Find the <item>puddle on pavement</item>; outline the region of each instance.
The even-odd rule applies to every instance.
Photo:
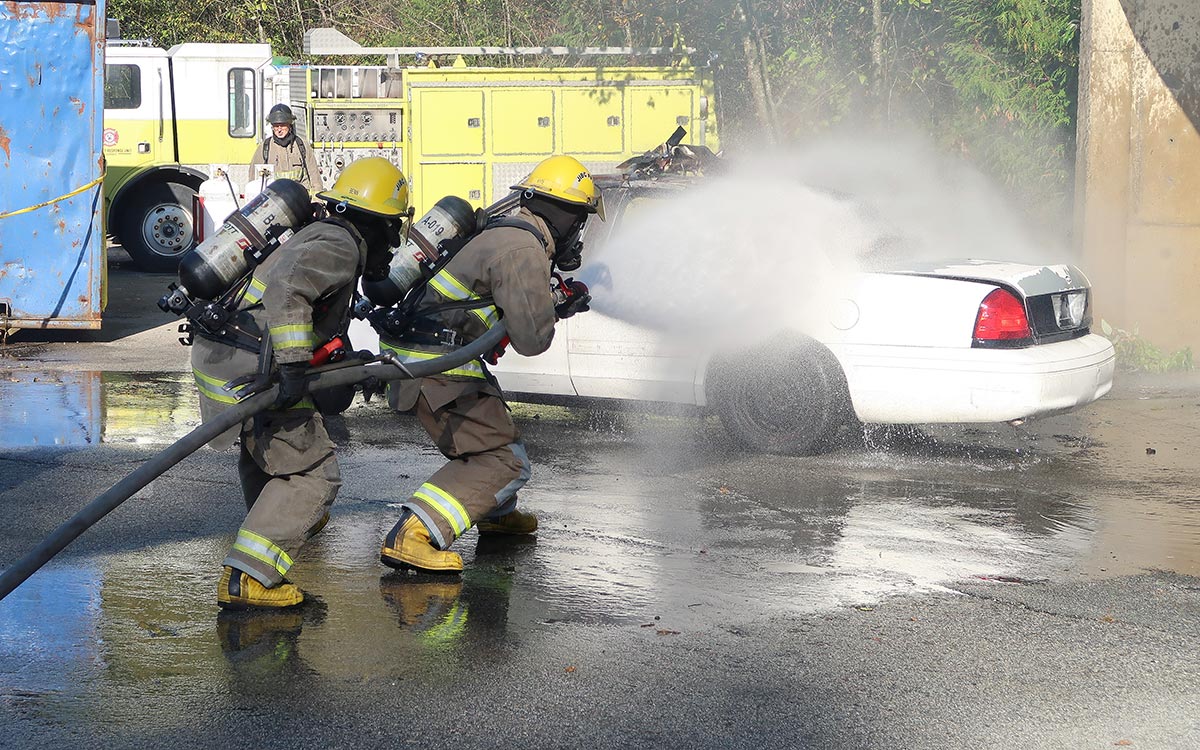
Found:
[[[0,448],[83,446],[104,443],[169,444],[194,428],[199,422],[197,398],[191,376],[185,373],[139,373],[80,371],[47,373],[18,370],[0,372]]]
[[[396,505],[442,463],[410,422],[401,432],[377,417],[350,425],[350,442],[341,453],[345,484],[328,528],[307,547],[290,577],[309,593],[309,603],[293,612],[219,613],[213,602],[216,576],[233,533],[193,538],[172,530],[140,547],[83,558],[62,556],[0,603],[0,700],[36,702],[41,706],[139,689],[149,694],[171,679],[197,680],[218,693],[273,695],[281,679],[424,679],[507,659],[512,650],[599,627],[620,629],[632,638],[732,628],[847,606],[872,606],[892,595],[950,590],[965,580],[1010,585],[1129,574],[1155,568],[1200,576],[1197,429],[1185,418],[1169,425],[1157,411],[1096,406],[1090,419],[1046,424],[1041,433],[946,431],[918,440],[852,447],[810,458],[755,456],[732,450],[691,418],[622,419],[619,438],[608,428],[579,436],[576,420],[521,418],[536,475],[520,497],[543,518],[536,539],[496,542],[470,532],[454,546],[467,564],[461,579],[394,574],[378,564],[378,540],[396,519]],[[24,374],[0,381],[5,424],[16,414],[56,414],[23,428],[21,445],[168,440],[195,424],[195,396],[186,377],[82,373],[35,380]],[[196,485],[197,503],[230,502],[233,476],[224,484]],[[1160,449],[1147,453],[1146,434]]]

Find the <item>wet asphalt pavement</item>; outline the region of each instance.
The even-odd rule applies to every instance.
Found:
[[[1022,426],[850,432],[832,454],[785,459],[741,452],[712,419],[515,406],[536,471],[521,500],[543,523],[536,538],[495,543],[470,532],[456,544],[468,568],[461,578],[404,576],[378,564],[378,545],[403,500],[442,460],[414,420],[389,414],[377,403],[356,406],[334,430],[345,482],[328,527],[303,551],[292,576],[311,600],[295,612],[226,615],[215,608],[215,576],[242,515],[233,454],[200,451],[110,514],[0,604],[0,747],[149,747],[1022,748],[1200,747],[1200,517],[1195,489],[1200,468],[1200,377],[1122,378],[1111,395],[1082,411]],[[186,357],[158,316],[131,313],[170,278],[137,276],[115,267],[113,286],[126,285],[109,330],[80,345],[49,334],[16,341],[0,353],[0,565],[6,567],[92,498],[198,422]]]

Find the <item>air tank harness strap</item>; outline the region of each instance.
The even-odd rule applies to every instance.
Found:
[[[484,229],[489,229],[499,227],[509,227],[522,229],[533,235],[539,242],[542,246],[544,250],[548,250],[548,242],[544,236],[530,223],[515,217],[506,216],[494,219],[488,222]]]
[[[206,325],[194,324],[189,327],[192,334],[211,341],[247,351],[256,354],[260,354],[262,337],[261,330],[251,314],[247,311],[243,310],[232,313],[226,323],[217,331],[212,331]]]
[[[404,318],[413,315],[416,308],[424,299],[424,291],[430,283],[439,277],[458,251],[477,235],[488,229],[500,227],[519,228],[532,234],[544,248],[548,248],[548,241],[531,223],[514,217],[503,216],[492,218],[479,230],[466,237],[451,241],[453,246],[442,245],[443,253],[433,266],[429,268],[423,280],[411,289],[397,306]],[[489,295],[466,300],[442,303],[422,312],[437,312],[464,309],[479,309],[494,304],[493,298]]]
[[[441,325],[435,320],[423,316],[414,320],[408,328],[399,335],[399,341],[405,344],[424,346],[451,347],[456,348],[461,346],[465,343],[461,332]]]

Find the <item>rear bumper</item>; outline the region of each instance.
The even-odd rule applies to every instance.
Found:
[[[845,371],[858,419],[870,423],[1002,422],[1037,417],[1068,411],[1095,401],[1111,389],[1115,360],[1112,344],[1100,335],[1090,334],[1075,340],[1013,350],[843,346],[834,350]]]

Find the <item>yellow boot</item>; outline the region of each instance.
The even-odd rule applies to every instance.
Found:
[[[269,589],[244,572],[225,566],[218,584],[217,600],[220,607],[228,609],[244,609],[248,607],[270,607],[275,608],[295,606],[303,602],[303,592],[293,584],[285,582]]]
[[[310,539],[314,537],[324,529],[330,520],[330,514],[327,510],[323,515],[306,533],[306,539]]]
[[[463,561],[457,553],[440,550],[433,546],[428,531],[420,520],[414,515],[410,515],[398,529],[394,529],[386,538],[382,546],[380,559],[384,564],[397,569],[413,569],[419,571],[437,573],[454,573],[463,571]]]
[[[432,627],[444,620],[447,614],[453,611],[463,588],[462,578],[449,578],[434,582],[415,582],[421,579],[411,579],[407,576],[388,575],[382,578],[380,584],[383,598],[396,612],[402,625],[426,628]]]
[[[493,534],[524,535],[536,533],[538,526],[537,515],[519,510],[514,510],[504,515],[480,520],[476,525],[480,534]]]

